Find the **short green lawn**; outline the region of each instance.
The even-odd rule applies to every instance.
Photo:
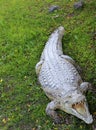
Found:
[[[84,0],[86,6],[81,10],[74,10],[73,5],[76,0],[43,0],[0,0],[0,130],[95,130],[96,125],[96,88],[95,90],[96,82],[96,35],[95,37],[96,31],[96,0]],[[90,110],[94,118],[94,121],[92,125],[87,125],[82,121],[71,115],[71,116],[63,112],[59,111],[64,117],[65,123],[61,125],[55,125],[51,119],[46,115],[45,110],[49,100],[45,95],[41,88],[41,87],[38,83],[35,71],[35,66],[39,59],[45,44],[53,30],[60,26],[60,25],[64,26],[66,31],[63,40],[63,47],[64,53],[70,55],[81,67],[83,71],[82,74],[83,79],[87,81],[92,83],[93,89],[87,93],[87,97],[89,105]],[[57,11],[52,12],[54,13],[49,13],[48,8],[52,5],[57,5],[61,8]]]

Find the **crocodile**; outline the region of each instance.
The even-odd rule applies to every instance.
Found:
[[[88,106],[86,96],[85,98],[85,93],[91,86],[91,84],[87,82],[83,82],[79,72],[80,68],[70,56],[66,55],[63,54],[62,45],[62,39],[65,31],[64,27],[60,26],[50,35],[49,39],[46,44],[44,49],[41,55],[40,61],[37,63],[35,67],[37,76],[42,88],[47,96],[51,101],[47,106],[46,109],[46,114],[53,118],[54,122],[57,123],[61,123],[59,122],[63,120],[62,119],[58,114],[55,109],[59,109],[69,114],[71,114],[84,121],[85,123],[90,124],[93,122],[93,119],[91,114],[90,114]]]

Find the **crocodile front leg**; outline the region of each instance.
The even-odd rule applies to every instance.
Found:
[[[84,83],[81,83],[80,87],[80,91],[83,93],[87,91],[89,87],[90,89],[92,87],[90,83],[86,82],[82,82]]]
[[[49,115],[54,121],[54,123],[58,124],[62,123],[61,118],[57,113],[55,110],[59,108],[59,102],[55,101],[52,101],[47,105],[46,110],[47,115]]]
[[[44,61],[41,60],[41,61],[37,63],[35,67],[36,71],[36,74],[39,75],[42,65]]]
[[[81,73],[82,71],[82,70],[79,65],[78,66],[75,62],[70,56],[66,55],[60,55],[62,56],[60,57],[65,59],[75,66],[78,72]]]

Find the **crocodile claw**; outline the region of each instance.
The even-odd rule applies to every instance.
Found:
[[[63,122],[63,118],[61,116],[57,116],[54,120],[54,123],[57,124],[62,124]]]

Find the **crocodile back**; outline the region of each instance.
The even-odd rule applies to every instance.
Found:
[[[65,93],[71,89],[78,87],[80,84],[80,83],[82,80],[78,72],[74,66],[74,65],[70,63],[70,62],[60,56],[63,54],[62,49],[62,45],[61,41],[63,36],[63,28],[60,28],[53,32],[48,41],[49,42],[47,42],[41,57],[41,61],[42,59],[44,62],[41,68],[39,76],[39,80],[41,84],[43,89],[49,89],[50,87],[50,91],[51,90],[55,89],[64,90]]]

